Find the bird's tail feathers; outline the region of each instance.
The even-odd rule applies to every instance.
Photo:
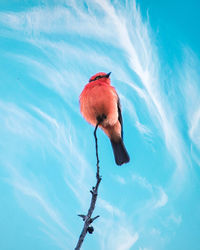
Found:
[[[115,142],[114,140],[110,140],[111,142],[112,147],[115,159],[115,161],[117,165],[121,165],[130,161],[130,160],[129,156],[125,147],[122,139],[118,140],[120,141]]]

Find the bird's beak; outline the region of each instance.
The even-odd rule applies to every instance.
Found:
[[[110,78],[109,77],[111,73],[110,71],[107,75],[105,75],[106,78]]]

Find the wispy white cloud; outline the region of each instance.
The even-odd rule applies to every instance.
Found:
[[[158,201],[156,203],[154,207],[157,208],[158,208],[162,207],[166,205],[168,201],[168,196],[167,195],[162,188],[159,188],[160,192],[160,197]]]
[[[184,98],[186,113],[186,118],[188,126],[188,133],[191,140],[199,150],[200,148],[200,138],[199,134],[200,124],[200,101],[199,97],[200,93],[199,83],[200,79],[198,72],[199,67],[200,63],[198,59],[194,53],[189,49],[185,47],[184,54],[184,60],[183,64],[181,68],[184,69],[179,72],[181,80],[184,84],[183,83],[182,91]]]
[[[119,183],[124,185],[125,183],[126,185],[126,180],[122,177],[118,175],[112,177]]]
[[[35,131],[32,125],[34,122],[34,120],[32,116],[27,112],[23,110],[23,111],[15,105],[11,103],[1,102],[0,103],[0,107],[1,111],[0,116],[5,119],[2,119],[3,123],[6,128],[6,129],[15,134],[17,134],[23,137],[34,138],[35,136]],[[40,122],[38,120],[36,124],[35,122],[35,127],[40,126]]]
[[[143,249],[143,247],[141,248],[140,246],[139,250],[152,250],[152,248],[148,248],[144,247]]]
[[[132,175],[132,180],[142,187],[146,189],[151,195],[150,202],[148,199],[147,204],[148,205],[150,210],[156,209],[159,208],[166,206],[166,205],[168,201],[168,196],[164,190],[161,186],[153,185],[145,178],[138,175]]]
[[[200,147],[200,137],[199,133],[200,125],[200,106],[193,115],[193,117],[191,125],[189,132],[190,137],[195,144],[196,144],[199,149]]]
[[[146,189],[150,192],[153,192],[153,187],[145,178],[138,175],[132,175],[132,177],[133,181],[138,183],[138,184]]]
[[[127,232],[126,228],[121,228],[121,230],[119,232],[118,238],[117,242],[114,243],[116,247],[115,249],[118,250],[128,250],[132,247],[134,246],[134,245],[137,241],[139,237],[139,235],[140,234],[136,233],[132,235]],[[125,237],[126,235],[126,239]],[[121,243],[120,241],[121,239]],[[124,236],[121,236],[122,235]]]
[[[130,118],[133,119],[134,123],[135,123],[135,127],[139,130],[140,133],[149,137],[153,136],[152,135],[152,133],[150,129],[151,128],[149,128],[145,125],[141,123],[136,111],[136,110],[132,102],[124,96],[120,95],[120,97],[124,105],[128,111],[130,115]]]
[[[100,198],[98,200],[98,205],[102,208],[108,212],[113,216],[116,215],[114,216],[118,216],[120,217],[125,216],[125,213],[121,211],[121,210],[116,207],[115,207],[112,205],[107,201]]]
[[[108,221],[102,220],[102,224],[100,224],[100,229],[98,229],[98,232],[100,236],[100,240],[101,248],[103,250],[110,249],[123,250],[127,250],[131,249],[138,240],[139,239],[139,235],[137,232],[133,232],[131,227],[125,222],[122,219],[118,222],[110,219],[106,220]]]
[[[176,225],[180,225],[182,222],[182,216],[181,215],[177,215],[173,213],[169,216],[169,220],[173,221]]]

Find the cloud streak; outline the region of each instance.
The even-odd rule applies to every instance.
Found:
[[[148,208],[151,209],[155,209],[163,207],[167,204],[168,200],[168,197],[166,193],[162,187],[160,186],[153,185],[146,180],[147,179],[138,175],[133,175],[132,178],[132,180],[138,184],[140,186],[145,189],[150,193],[152,197],[150,198],[153,199],[149,202],[148,200],[148,205],[149,203],[151,207]]]

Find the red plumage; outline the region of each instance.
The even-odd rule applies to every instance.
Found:
[[[123,128],[121,112],[120,101],[116,91],[114,87],[110,83],[110,73],[107,74],[102,72],[99,72],[90,78],[89,82],[84,88],[80,96],[80,109],[83,116],[88,122],[94,126],[98,123],[98,118],[104,116],[105,118],[101,124],[99,125],[109,138],[110,139],[114,154],[117,165],[121,165],[125,163],[129,162],[129,157],[124,145],[123,140]]]

